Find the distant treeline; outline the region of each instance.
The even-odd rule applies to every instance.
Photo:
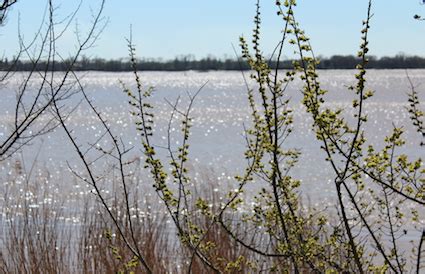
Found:
[[[219,59],[210,57],[198,60],[188,57],[180,57],[173,60],[164,61],[155,59],[144,59],[138,60],[137,69],[144,71],[176,71],[195,70],[199,71],[218,70],[248,70],[249,67],[247,63],[233,59]],[[394,57],[383,57],[379,58],[373,57],[369,58],[368,68],[385,69],[425,68],[425,57],[398,55]],[[118,72],[123,71],[131,71],[132,68],[129,60],[125,59],[111,60],[107,60],[100,58],[93,58],[91,59],[83,57],[73,66],[74,70],[81,71],[89,71],[89,70]],[[319,69],[354,69],[359,62],[359,58],[351,55],[344,56],[340,55],[335,55],[329,58],[324,58],[320,59]],[[0,70],[28,71],[33,70],[34,65],[28,61],[10,61],[4,59],[0,61]],[[64,61],[49,64],[49,70],[53,70],[63,71],[68,69],[70,65],[70,61]],[[292,67],[292,60],[286,60],[279,63],[279,68],[288,69]],[[45,70],[46,66],[46,62],[40,61],[36,66],[36,70]],[[270,66],[275,69],[278,63],[274,61],[270,61]]]

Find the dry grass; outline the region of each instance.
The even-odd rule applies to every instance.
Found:
[[[130,272],[143,273],[142,265],[131,265],[133,254],[127,247],[117,231],[115,225],[94,194],[79,195],[70,199],[55,193],[56,188],[49,180],[49,173],[34,177],[15,166],[13,171],[3,176],[0,222],[1,226],[0,247],[0,272],[7,273],[122,273]],[[180,242],[174,224],[155,195],[143,192],[136,186],[142,181],[142,177],[135,177],[129,182],[131,195],[130,200],[133,228],[137,246],[154,273],[187,273],[189,267],[192,273],[207,273],[211,271],[200,259],[194,256],[191,250]],[[206,232],[202,244],[213,244],[203,251],[211,263],[223,273],[249,273],[269,270],[275,265],[285,266],[285,258],[265,258],[241,246],[225,230],[220,224],[216,223],[193,207],[191,221]],[[203,198],[211,202],[212,212],[218,213],[228,187],[221,185],[217,187],[212,171],[208,171],[195,185],[192,199]],[[127,239],[132,238],[125,209],[126,206],[118,185],[112,185],[112,191],[107,198],[111,209]],[[263,250],[270,248],[270,240],[262,230],[256,227],[246,228],[233,228],[246,242]],[[236,224],[243,224],[240,213],[226,214],[226,219]]]
[[[35,177],[28,173],[19,165],[13,166],[13,171],[2,175],[2,189],[3,197],[1,201],[0,271],[4,273],[113,273],[133,271],[143,273],[141,266],[130,266],[133,256],[117,232],[115,225],[98,202],[94,194],[82,195],[72,201],[66,201],[64,197],[54,193],[52,184],[48,179],[49,173]],[[174,225],[153,194],[148,201],[147,196],[134,187],[131,199],[132,219],[138,247],[154,273],[185,273],[190,264],[193,273],[205,273],[209,271],[198,259],[194,258],[191,264],[192,252],[178,240]],[[204,241],[221,243],[207,253],[208,257],[225,272],[228,262],[236,261],[239,257],[250,258],[250,254],[240,248],[218,224],[210,226],[211,220],[199,213],[194,220],[202,228],[210,227]],[[111,208],[124,232],[129,236],[130,230],[124,210],[125,204],[118,191],[111,191],[115,194],[109,198]],[[209,196],[218,210],[220,193],[208,188],[203,188],[194,195]],[[228,272],[246,272],[245,263],[238,269],[228,269]],[[211,186],[213,182],[206,182]]]

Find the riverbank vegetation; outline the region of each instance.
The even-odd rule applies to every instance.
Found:
[[[375,93],[367,87],[367,71],[370,67],[368,32],[372,24],[372,0],[366,7],[365,21],[360,22],[360,46],[355,58],[348,58],[356,70],[353,76],[355,83],[347,88],[346,94],[351,100],[350,110],[326,104],[327,91],[321,87],[318,71],[319,63],[314,54],[312,43],[296,19],[296,0],[276,1],[277,14],[282,20],[281,40],[270,58],[261,51],[261,2],[257,0],[254,28],[250,38],[240,37],[241,56],[238,63],[246,63],[251,81],[246,80],[246,92],[250,113],[244,135],[246,149],[241,161],[246,162],[245,171],[229,180],[226,188],[208,177],[194,178],[190,164],[191,128],[194,122],[192,108],[203,86],[197,91],[169,103],[168,145],[160,148],[155,145],[155,118],[151,97],[155,88],[143,85],[140,76],[140,69],[131,36],[128,40],[130,69],[134,75],[134,84],[121,83],[141,146],[139,158],[130,157],[131,148],[119,138],[120,128],[114,128],[89,96],[75,72],[81,51],[96,37],[101,10],[94,18],[94,25],[86,40],[80,39],[80,49],[72,60],[68,62],[61,81],[54,80],[51,74],[56,72],[54,8],[50,8],[50,22],[45,39],[51,63],[33,59],[31,72],[40,75],[38,66],[44,66],[41,87],[33,101],[23,100],[27,88],[24,83],[17,97],[15,126],[2,147],[1,161],[5,164],[13,158],[21,147],[53,127],[61,129],[80,162],[79,168],[68,166],[76,180],[91,188],[85,199],[76,201],[82,208],[69,216],[79,220],[75,225],[60,216],[71,208],[64,206],[56,207],[44,199],[54,196],[42,187],[53,183],[41,173],[34,177],[17,162],[4,179],[4,219],[0,268],[5,272],[47,272],[172,273],[390,273],[420,272],[425,266],[424,244],[425,170],[422,158],[414,159],[405,153],[404,127],[395,123],[388,136],[382,136],[384,146],[369,143],[368,137],[377,133],[365,130],[368,118],[364,105]],[[331,167],[333,174],[330,180],[334,188],[333,207],[314,208],[307,206],[299,191],[302,182],[291,174],[295,166],[313,164],[300,161],[300,151],[287,145],[287,139],[296,125],[290,105],[293,90],[289,88],[295,79],[302,80],[301,103],[305,112],[311,119],[310,126],[323,152],[323,162],[315,164]],[[106,145],[88,144],[75,137],[75,130],[68,119],[74,109],[66,106],[69,96],[78,97],[81,104],[85,104],[100,124],[102,134],[97,142]],[[411,91],[406,96],[410,121],[418,130],[418,139],[423,138],[423,114],[416,85],[412,83]],[[30,130],[38,119],[47,109],[52,118],[46,126],[35,132]],[[285,71],[282,66],[285,51],[295,51],[298,56]],[[107,161],[109,169],[95,168],[98,161]],[[21,197],[17,205],[8,204],[10,197]],[[159,149],[166,152],[166,157],[160,157]],[[248,187],[257,192],[246,195]],[[416,149],[425,149],[418,141]],[[171,141],[171,137],[180,139],[178,143]],[[180,135],[171,128],[178,127]],[[57,182],[55,189],[62,188]]]
[[[251,69],[248,64],[239,60],[232,58],[223,59],[212,57],[203,58],[198,60],[190,56],[181,56],[171,60],[147,59],[137,59],[137,71],[185,71],[189,70],[202,71],[218,70],[233,71],[245,71]],[[368,63],[367,68],[372,69],[425,69],[425,57],[404,55],[401,54],[393,57],[383,57],[379,58],[371,56]],[[74,71],[105,71],[116,72],[131,71],[131,62],[126,58],[114,60],[108,60],[100,58],[88,58],[83,56],[74,63]],[[319,57],[320,61],[315,68],[319,69],[355,69],[357,64],[360,62],[360,58],[352,55],[335,55],[328,58],[324,57]],[[12,69],[16,71],[31,71],[33,68],[31,61],[11,60],[4,59],[0,61],[0,70],[6,71]],[[272,70],[278,67],[281,69],[292,69],[294,60],[280,60],[278,65],[277,61],[272,59],[267,61],[268,65]],[[55,65],[55,70],[60,71],[66,71],[72,60],[65,60],[63,61],[57,61]],[[41,61],[36,65],[36,70],[43,70],[46,66],[45,62]]]

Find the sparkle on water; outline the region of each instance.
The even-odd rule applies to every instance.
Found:
[[[244,148],[244,125],[249,126],[250,115],[246,93],[246,87],[240,72],[190,72],[141,72],[141,80],[146,87],[151,86],[155,88],[151,101],[155,108],[154,144],[158,147],[159,156],[167,161],[167,151],[161,148],[167,146],[167,129],[171,108],[167,101],[174,102],[180,97],[179,107],[184,109],[187,105],[187,92],[194,94],[204,83],[208,83],[196,99],[192,110],[193,124],[190,139],[190,159],[195,181],[201,181],[203,172],[214,174],[215,178],[208,181],[216,183],[212,188],[215,193],[225,186],[235,188],[231,185],[233,176],[241,173],[246,163],[243,156]],[[13,160],[2,163],[0,170],[3,188],[11,188],[13,184],[19,195],[23,194],[30,208],[37,208],[43,204],[64,203],[63,199],[71,203],[92,193],[91,187],[76,178],[70,170],[81,170],[81,163],[65,136],[61,128],[57,128],[50,133],[42,136],[23,149]],[[403,126],[407,140],[404,152],[413,157],[423,156],[417,148],[420,138],[411,126],[406,109],[409,86],[405,72],[401,70],[369,70],[367,76],[368,88],[375,90],[375,96],[366,103],[365,108],[369,120],[366,126],[368,142],[382,147],[384,138],[394,126]],[[324,161],[325,155],[319,148],[319,144],[311,130],[311,120],[305,112],[301,104],[300,82],[296,81],[289,87],[287,95],[291,100],[291,107],[294,111],[294,128],[291,136],[286,143],[287,148],[297,148],[302,152],[300,163],[290,174],[303,182],[300,192],[311,200],[313,204],[332,204],[333,190],[333,173]],[[141,166],[140,154],[140,142],[130,115],[126,96],[121,90],[120,80],[134,88],[133,73],[120,73],[88,72],[79,75],[87,93],[112,129],[113,133],[120,137],[127,148],[134,147],[128,156]],[[70,110],[77,106],[67,121],[83,150],[91,145],[98,148],[111,146],[108,139],[103,137],[104,131],[96,117],[86,104],[80,102],[82,97],[77,94],[67,100],[64,110]],[[350,115],[350,108],[353,95],[345,88],[356,81],[353,76],[355,71],[330,71],[320,71],[321,85],[330,91],[327,97],[327,105],[334,108],[345,108]],[[15,95],[25,74],[17,73],[4,85],[0,86],[2,97],[0,101],[0,140],[5,139],[13,124]],[[23,167],[27,172],[37,156],[36,170],[31,174],[41,183],[36,192],[27,188],[25,174],[14,177],[17,163],[24,162]],[[178,121],[171,125],[171,145],[176,146],[181,144],[181,134]],[[408,73],[416,84],[425,83],[425,70],[413,70]],[[95,164],[96,169],[108,172],[109,160],[100,160]],[[39,85],[39,80],[30,81],[29,90],[34,91]],[[21,207],[21,205],[1,198],[0,203]],[[35,193],[43,193],[43,189],[49,190],[47,197],[37,198]],[[140,174],[133,174],[133,180],[147,177]],[[144,189],[151,187],[151,183],[142,183],[140,187]],[[112,184],[112,179],[104,178],[105,185]],[[105,188],[103,193],[108,194],[111,189]],[[14,200],[13,196],[9,195],[7,199]],[[79,222],[74,217],[70,222]],[[50,116],[46,115],[42,118],[48,120]],[[3,207],[3,218],[7,209]],[[11,178],[18,178],[12,182]]]

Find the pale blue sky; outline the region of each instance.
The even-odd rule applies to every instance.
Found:
[[[234,56],[231,44],[238,45],[238,37],[242,34],[249,36],[253,26],[252,22],[255,11],[255,0],[123,0],[119,1],[107,0],[104,15],[110,20],[95,47],[85,54],[92,57],[112,58],[127,57],[126,43],[124,38],[128,36],[130,23],[133,27],[133,36],[139,57],[170,59],[180,55],[192,54],[199,59],[210,54],[217,57]],[[299,0],[295,11],[301,26],[311,38],[313,47],[317,55],[329,56],[335,54],[353,54],[357,51],[360,34],[361,22],[366,15],[368,0]],[[421,5],[419,0],[374,0],[372,26],[370,34],[370,53],[377,56],[394,55],[402,52],[409,55],[418,55],[425,56],[425,22],[419,22],[413,19],[414,14],[425,14],[425,5]],[[41,20],[46,4],[46,0],[20,0],[9,13],[6,25],[0,28],[0,55],[12,56],[16,48],[18,13],[20,14],[22,31],[28,40],[35,31]],[[262,0],[263,30],[263,51],[269,54],[279,40],[282,21],[276,15],[275,0]],[[90,23],[90,7],[96,9],[99,0],[85,0],[77,19],[81,29]],[[80,1],[58,0],[59,10],[59,17],[66,15]],[[69,32],[59,47],[65,55],[72,52],[74,41],[74,34]]]

